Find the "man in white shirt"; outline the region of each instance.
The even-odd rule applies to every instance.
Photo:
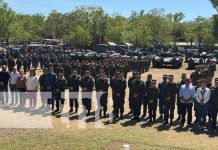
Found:
[[[188,112],[188,126],[191,126],[192,118],[192,111],[193,103],[195,96],[195,90],[194,86],[190,85],[191,81],[188,77],[187,79],[186,77],[185,84],[181,86],[179,92],[179,96],[181,104],[181,109],[182,115],[181,126],[184,126],[185,121],[186,111]]]
[[[206,87],[207,85],[206,80],[202,80],[202,84],[200,88],[197,89],[196,96],[196,102],[197,102],[196,104],[198,116],[198,122],[200,126],[204,126],[206,121],[206,117],[209,105],[209,103],[208,103],[210,99],[211,94],[210,89]]]
[[[10,74],[10,79],[9,84],[10,82],[10,88],[12,101],[11,105],[15,105],[13,104],[17,105],[18,100],[17,85],[17,78],[19,77],[19,73],[15,67],[14,67],[12,72]]]

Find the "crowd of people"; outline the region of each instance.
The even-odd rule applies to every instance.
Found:
[[[98,106],[100,110],[99,117],[106,117],[108,112],[107,104],[109,87],[112,89],[113,111],[113,118],[116,119],[118,118],[123,119],[125,98],[126,94],[126,88],[129,87],[129,115],[132,115],[132,119],[137,121],[148,116],[150,123],[155,123],[157,116],[157,109],[159,106],[159,117],[165,125],[169,124],[173,125],[175,113],[175,109],[177,105],[178,120],[183,127],[185,123],[187,114],[187,123],[189,127],[193,124],[192,115],[194,109],[196,119],[194,123],[200,126],[205,126],[206,120],[213,126],[211,127],[216,129],[218,108],[218,78],[215,79],[215,87],[213,87],[211,82],[216,69],[211,69],[209,65],[204,69],[213,70],[208,72],[205,79],[205,74],[197,66],[195,71],[191,74],[190,79],[186,74],[182,74],[180,82],[175,83],[173,75],[163,75],[163,81],[158,84],[156,80],[153,79],[151,74],[148,75],[146,81],[141,81],[141,73],[145,72],[149,70],[150,62],[144,60],[131,58],[107,59],[102,61],[84,60],[77,60],[67,61],[63,63],[50,61],[43,66],[43,74],[38,78],[35,71],[38,66],[38,62],[35,66],[32,58],[32,67],[28,76],[25,76],[24,65],[15,67],[15,63],[12,69],[3,63],[2,70],[0,73],[0,82],[1,104],[8,104],[8,84],[10,88],[12,101],[11,105],[17,105],[19,100],[19,107],[26,107],[26,99],[29,99],[29,107],[31,110],[36,108],[37,100],[36,91],[40,90],[42,106],[39,108],[42,110],[51,110],[55,114],[62,113],[66,99],[61,96],[65,94],[67,88],[71,94],[68,99],[70,108],[69,113],[77,113],[79,105],[79,93],[81,92],[82,104],[85,108],[87,115],[91,115],[92,103],[92,94],[96,89],[96,96],[98,102]],[[133,76],[127,79],[127,72],[133,72]],[[43,93],[51,93],[51,97],[46,98]],[[208,76],[212,79],[208,80]],[[97,94],[102,94],[99,97]]]

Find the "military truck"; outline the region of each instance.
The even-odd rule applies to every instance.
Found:
[[[166,52],[167,53],[163,53],[157,54],[157,55],[153,57],[152,62],[154,68],[161,68],[165,66],[171,66],[175,69],[177,69],[181,67],[183,62],[183,57],[180,53]]]

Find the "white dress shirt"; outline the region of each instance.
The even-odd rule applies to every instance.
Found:
[[[194,86],[190,85],[186,86],[188,85],[185,84],[181,86],[179,92],[179,97],[183,97],[185,99],[180,98],[182,99],[180,99],[181,103],[192,103],[194,98],[195,98],[195,90]]]
[[[12,72],[10,74],[10,84],[16,85],[15,84],[17,83],[17,79],[20,75],[19,76],[19,72],[14,72],[16,73]]]
[[[210,90],[211,89],[207,88],[204,90],[203,91],[201,87],[197,89],[196,96],[196,101],[199,103],[203,102],[202,101],[202,99],[204,99],[203,103],[206,104],[208,102],[209,102],[211,94]]]
[[[26,87],[27,91],[36,91],[38,86],[39,86],[39,81],[37,76],[31,77],[33,76],[29,76],[26,81]]]

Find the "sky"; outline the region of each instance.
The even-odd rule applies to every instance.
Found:
[[[211,4],[209,0],[4,0],[10,7],[18,13],[29,14],[39,13],[47,16],[51,10],[56,10],[64,13],[72,11],[76,6],[87,5],[101,6],[108,14],[118,13],[128,18],[131,14],[131,10],[135,10],[137,11],[144,10],[147,12],[154,8],[164,8],[166,11],[166,13],[184,12],[186,17],[185,20],[192,20],[198,17],[198,16],[209,17],[216,13]]]

